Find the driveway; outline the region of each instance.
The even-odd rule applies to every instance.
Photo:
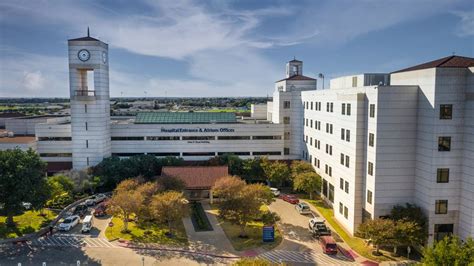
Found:
[[[292,264],[298,263],[303,264],[332,265],[357,265],[357,263],[350,262],[346,257],[339,253],[334,256],[327,255],[323,253],[318,241],[312,237],[308,229],[308,225],[309,219],[313,217],[313,215],[302,215],[297,212],[294,205],[277,198],[269,207],[270,210],[277,213],[280,217],[279,227],[281,230],[284,238],[281,244],[273,251],[262,254],[261,257],[269,259],[275,262],[288,262]]]

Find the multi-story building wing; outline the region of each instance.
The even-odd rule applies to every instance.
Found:
[[[473,86],[474,58],[452,56],[389,74],[367,74],[343,77],[331,80],[329,90],[308,91],[302,93],[304,132],[302,139],[304,146],[303,157],[312,163],[323,178],[323,196],[333,207],[335,216],[349,232],[354,233],[358,225],[366,219],[387,216],[395,204],[415,203],[423,209],[429,220],[430,240],[438,239],[447,234],[456,233],[464,237],[473,235],[474,178],[473,163]],[[306,103],[324,107],[319,110],[311,110]]]

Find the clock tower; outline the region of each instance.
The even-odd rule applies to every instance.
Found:
[[[89,36],[89,29],[86,37],[68,40],[69,73],[70,89],[71,124],[72,144],[72,153],[73,169],[82,169],[96,165],[102,161],[104,157],[109,157],[111,153],[110,112],[109,79],[108,52],[108,44]]]

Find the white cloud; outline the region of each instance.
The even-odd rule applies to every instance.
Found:
[[[25,71],[23,75],[22,86],[28,90],[33,90],[31,91],[38,90],[44,88],[45,83],[45,79],[41,72],[39,71],[31,72],[27,72]]]
[[[470,10],[472,11],[458,11],[452,12],[461,19],[456,30],[456,34],[461,37],[471,36],[474,35],[474,11]]]

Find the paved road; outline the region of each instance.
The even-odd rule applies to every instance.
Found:
[[[76,247],[107,248],[117,248],[117,246],[104,238],[98,237],[93,237],[81,235],[73,234],[57,234],[59,235],[54,235],[50,237],[39,238],[28,243],[31,247]]]
[[[284,262],[291,264],[303,264],[307,263],[315,265],[357,265],[357,263],[351,262],[344,256],[340,253],[334,256],[330,256],[323,253],[318,241],[312,237],[308,229],[308,223],[312,215],[301,215],[296,211],[295,206],[277,198],[269,207],[270,210],[278,213],[281,219],[279,226],[282,231],[284,238],[283,242],[274,250],[261,254],[260,257],[266,258],[277,263],[280,259]]]

